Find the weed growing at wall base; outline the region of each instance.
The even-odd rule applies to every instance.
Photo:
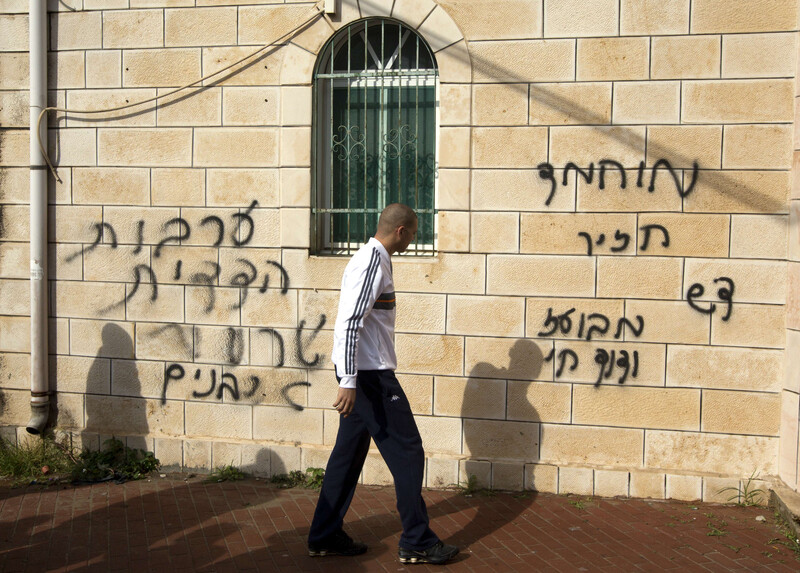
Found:
[[[246,474],[236,467],[231,464],[224,466],[220,466],[214,469],[209,477],[203,480],[208,483],[215,483],[227,481],[236,481],[245,479]]]
[[[271,477],[270,481],[275,484],[280,488],[285,489],[297,487],[301,487],[309,489],[320,489],[324,478],[325,470],[321,468],[312,468],[306,468],[305,472],[298,470],[291,471],[287,474],[278,474]]]
[[[40,480],[51,481],[55,475],[69,474],[75,463],[68,446],[49,437],[40,437],[38,438],[31,438],[19,444],[14,444],[4,439],[0,439],[0,476],[10,478],[16,481]]]
[[[766,499],[766,493],[762,489],[754,487],[753,481],[758,478],[758,474],[755,470],[748,479],[739,487],[732,486],[720,489],[717,493],[721,494],[725,492],[734,492],[727,500],[729,502],[734,502],[739,505],[746,506],[762,505]]]
[[[161,463],[151,452],[127,447],[119,440],[113,437],[104,443],[103,448],[98,451],[85,450],[80,454],[76,463],[71,472],[72,479],[76,482],[96,482],[113,480],[119,482],[140,479],[159,468]]]

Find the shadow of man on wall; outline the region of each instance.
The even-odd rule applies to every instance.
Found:
[[[125,359],[134,357],[134,349],[133,342],[128,332],[116,324],[108,323],[102,329],[102,344],[88,372],[86,385],[85,402],[86,420],[82,440],[85,447],[102,447],[104,441],[112,437],[127,441],[127,447],[145,449],[147,444],[146,435],[150,432],[147,417],[147,403],[141,396],[141,383],[135,361]]]
[[[461,413],[463,421],[463,451],[466,457],[461,474],[462,484],[473,476],[471,485],[482,488],[519,490],[533,485],[525,482],[525,465],[539,460],[539,415],[529,397],[535,386],[531,381],[538,378],[544,362],[544,356],[538,344],[531,339],[517,339],[508,351],[509,365],[499,367],[487,362],[479,362],[472,368],[464,390]],[[474,518],[452,540],[463,546],[469,546],[514,520],[528,504],[507,503],[503,512],[492,511],[490,515],[486,513],[486,506],[478,501]],[[474,495],[483,495],[479,489]]]

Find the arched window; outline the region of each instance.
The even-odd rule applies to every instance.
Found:
[[[434,212],[436,161],[437,71],[435,60],[428,46],[418,34],[398,21],[383,19],[365,19],[346,25],[330,39],[320,54],[314,77],[315,90],[314,195],[312,205],[312,245],[317,254],[350,254],[374,234],[379,214],[386,205],[395,202],[405,203],[415,209],[420,219],[416,242],[409,247],[410,254],[432,254],[434,250],[435,224]]]

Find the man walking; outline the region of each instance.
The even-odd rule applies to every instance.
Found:
[[[443,563],[453,558],[459,551],[457,547],[443,544],[431,529],[421,490],[424,471],[424,453],[420,436],[407,398],[395,376],[396,358],[394,347],[395,297],[390,256],[396,252],[404,252],[415,237],[418,223],[415,212],[405,204],[390,204],[381,213],[376,234],[351,259],[344,272],[334,333],[333,360],[340,386],[333,406],[340,414],[340,425],[335,445],[328,462],[320,496],[309,533],[308,543],[310,556],[339,555],[359,555],[367,550],[367,545],[352,540],[342,529],[343,520],[352,499],[372,437],[394,478],[398,509],[404,530],[399,543],[399,558],[402,563]]]

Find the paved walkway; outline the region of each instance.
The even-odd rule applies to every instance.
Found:
[[[0,486],[0,572],[83,571],[167,571],[174,573],[199,571],[298,571],[385,572],[437,570],[458,572],[553,571],[799,571],[800,563],[792,550],[778,542],[783,539],[770,509],[675,502],[569,497],[546,494],[500,494],[468,497],[453,491],[429,491],[425,494],[434,528],[445,540],[463,547],[458,559],[446,566],[400,565],[396,555],[399,525],[392,488],[359,486],[348,517],[347,530],[371,548],[359,558],[308,558],[305,540],[317,492],[300,489],[282,490],[259,480],[208,484],[199,479],[172,475],[124,484],[11,488]]]

